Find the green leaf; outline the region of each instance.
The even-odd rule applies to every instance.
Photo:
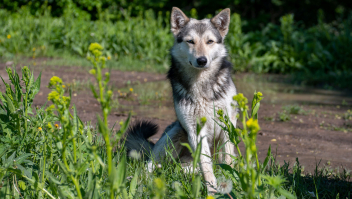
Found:
[[[93,94],[96,99],[99,98],[97,93],[96,92],[95,88],[93,84],[91,84],[89,85]]]
[[[40,73],[33,85],[31,89],[32,93],[31,91],[30,99],[33,99],[38,92],[39,92],[41,83],[41,71]]]
[[[50,181],[55,184],[60,185],[63,183],[59,182],[61,181],[56,178],[56,176],[55,178],[53,174],[47,171],[45,173],[49,178]]]
[[[193,168],[196,168],[197,165],[200,160],[200,159],[202,144],[203,136],[200,140],[200,141],[197,146],[195,153],[193,155]]]
[[[77,170],[76,169],[77,175],[80,175],[85,172],[90,165],[89,165],[88,161],[82,163],[81,164]]]
[[[18,169],[20,169],[24,174],[26,176],[29,178],[33,177],[32,176],[32,170],[31,169],[27,169],[20,165],[17,165]]]
[[[233,173],[233,171],[232,167],[226,164],[216,164],[218,165],[224,170],[229,172],[232,173]]]
[[[26,185],[24,181],[20,180],[19,179],[18,184],[19,188],[23,190],[26,190]]]
[[[192,192],[193,198],[199,198],[200,191],[201,185],[201,180],[199,175],[197,175],[192,183]]]
[[[129,195],[130,199],[131,197],[132,199],[135,194],[137,189],[137,184],[138,176],[140,172],[141,169],[139,167],[135,172],[134,177],[132,179],[130,184]]]
[[[263,173],[266,168],[266,166],[267,166],[269,161],[271,157],[271,145],[269,145],[269,149],[268,150],[267,155],[262,166],[261,173]]]
[[[16,154],[16,152],[15,150],[11,156],[9,156],[9,157],[4,163],[5,167],[11,165],[11,162],[12,164]]]
[[[10,147],[5,148],[5,146],[0,146],[0,158],[5,154]]]
[[[118,164],[116,169],[113,169],[113,171],[110,179],[113,184],[114,189],[118,189],[119,187],[123,185],[125,179],[126,171],[126,154],[124,153],[121,158]]]
[[[280,188],[279,190],[278,188],[278,192],[284,196],[288,199],[295,199],[295,196],[288,191]]]
[[[19,169],[7,168],[6,170],[10,172],[18,175],[22,175],[21,170]]]
[[[98,127],[100,134],[101,132],[104,137],[106,136],[109,136],[109,134],[108,130],[100,116],[99,115],[97,116],[98,122]]]
[[[123,121],[123,123],[120,128],[120,129],[117,134],[118,134],[119,138],[120,137],[125,133],[128,128],[130,121],[131,115],[131,111],[128,116],[128,117],[124,123]]]
[[[15,161],[14,164],[20,164],[28,157],[34,154],[28,153],[24,154],[23,154],[13,160]]]
[[[10,114],[14,113],[15,112],[15,108],[13,104],[11,99],[9,98],[7,94],[4,93],[3,96],[4,94],[7,103],[7,107],[10,112]]]
[[[260,106],[260,102],[258,102],[254,107],[252,110],[251,118],[252,117],[254,119],[258,119],[258,113]]]
[[[74,112],[73,110],[73,134],[76,135],[78,131],[78,127],[79,129],[78,125],[77,112],[75,104],[73,107]]]
[[[193,153],[193,151],[188,143],[181,143],[181,145],[187,147],[185,148],[189,148],[188,149],[192,155]]]

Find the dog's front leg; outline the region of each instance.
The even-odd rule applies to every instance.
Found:
[[[188,136],[188,138],[191,148],[195,151],[199,142],[201,137],[204,137],[201,141],[202,146],[201,150],[200,161],[200,167],[206,182],[208,192],[212,193],[212,194],[216,193],[217,185],[216,179],[213,171],[213,167],[212,162],[210,149],[207,137],[205,136],[206,134],[205,126],[201,131],[198,137],[196,134],[196,131],[189,131]]]

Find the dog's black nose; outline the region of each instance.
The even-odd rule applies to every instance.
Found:
[[[203,56],[201,58],[200,56],[197,60],[198,65],[201,66],[205,66],[207,62],[207,58]]]

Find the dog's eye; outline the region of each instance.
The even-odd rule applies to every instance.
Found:
[[[188,40],[185,42],[192,44],[194,44],[194,41],[192,40]]]
[[[211,44],[215,41],[212,40],[209,40],[208,39],[207,44]]]

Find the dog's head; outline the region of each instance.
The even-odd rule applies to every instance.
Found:
[[[226,50],[223,44],[224,39],[228,31],[230,20],[230,9],[225,9],[211,19],[195,20],[197,19],[189,18],[178,8],[174,7],[171,14],[171,30],[175,38],[175,44],[172,50],[172,55],[183,65],[188,65],[195,68],[200,69],[208,68],[212,62],[226,56]]]

